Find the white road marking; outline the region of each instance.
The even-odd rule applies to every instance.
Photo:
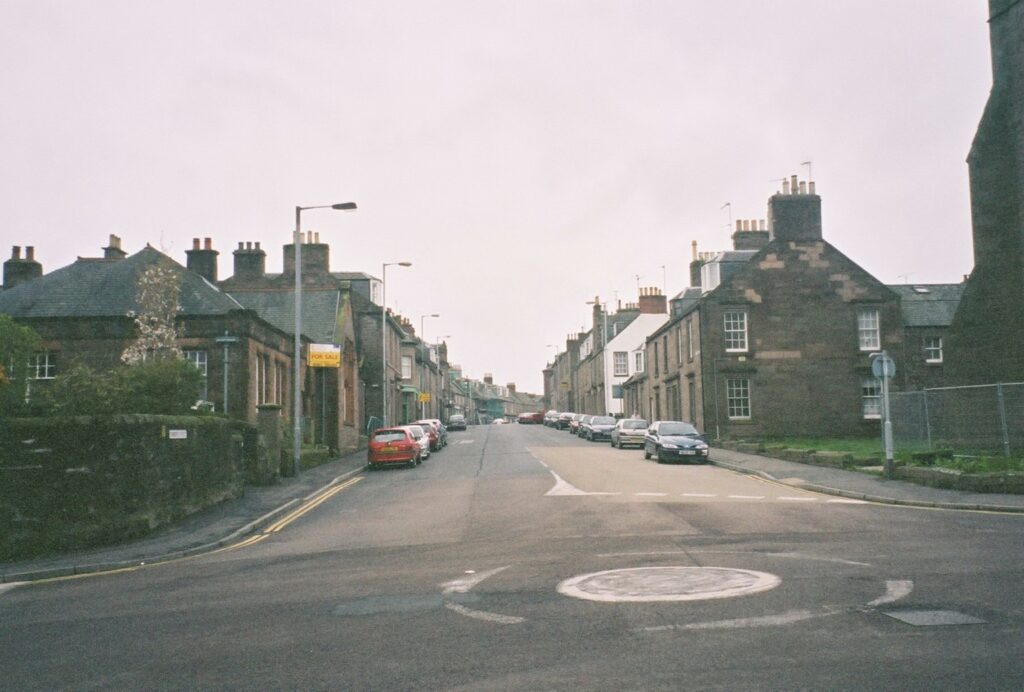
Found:
[[[618,492],[590,492],[582,490],[564,480],[559,475],[549,468],[549,471],[554,477],[557,483],[544,495],[549,496],[599,496],[622,495]]]
[[[676,602],[728,598],[756,593],[772,589],[781,584],[781,579],[773,574],[751,570],[718,567],[660,566],[608,570],[576,576],[562,581],[557,587],[557,591],[564,595],[585,600],[605,602]]]
[[[637,492],[633,494],[636,496],[660,497],[664,497],[668,495],[667,493],[659,492]]]
[[[686,550],[686,554],[718,554],[755,555],[759,557],[798,559],[814,561],[828,562],[856,566],[871,567],[870,563],[852,561],[838,558],[809,555],[798,553],[752,553],[748,551],[708,550],[698,550]]]
[[[832,499],[826,500],[826,503],[847,504],[869,504],[865,501],[861,500],[846,498],[838,498],[836,499]]]
[[[867,607],[874,607],[894,602],[903,598],[910,594],[913,589],[913,580],[891,580],[886,582],[886,594],[868,603]]]
[[[747,499],[751,500],[758,499],[764,499],[766,496],[759,496],[737,495],[728,495],[727,497],[730,499]]]
[[[473,440],[460,440],[456,443],[459,444],[471,444],[475,441]]]
[[[509,568],[505,566],[486,571],[477,573],[471,570],[467,570],[467,576],[462,578],[450,581],[442,584],[444,594],[455,593],[467,593],[475,586],[486,579]]]
[[[695,497],[710,498],[717,497],[717,494],[707,493],[681,493],[681,497]]]
[[[819,499],[815,497],[797,496],[780,496],[775,499],[782,501],[795,501],[810,502],[814,502]]]
[[[442,585],[444,595],[455,593],[468,593],[472,588],[486,579],[510,567],[505,566],[477,573],[473,570],[465,570],[467,576],[447,582]],[[470,618],[501,624],[517,624],[525,621],[525,618],[475,610],[461,604],[445,601],[444,606],[448,609]]]
[[[7,591],[9,591],[27,582],[13,582],[6,584],[0,584],[0,595]]]
[[[643,632],[674,631],[717,629],[733,629],[780,626],[835,614],[835,612],[814,613],[803,610],[798,610],[776,615],[705,622],[644,627],[634,631]]]
[[[457,603],[445,602],[445,607],[464,616],[480,620],[502,624],[516,624],[524,622],[525,618],[473,610]]]

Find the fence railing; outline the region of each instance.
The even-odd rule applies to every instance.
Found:
[[[1015,456],[1024,454],[1024,383],[1002,383],[989,385],[938,388],[909,392],[895,392],[890,395],[891,416],[895,448],[900,451],[913,451],[951,448],[958,452]]]

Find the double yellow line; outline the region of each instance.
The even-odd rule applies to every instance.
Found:
[[[283,517],[270,524],[261,531],[237,543],[215,550],[211,554],[235,550],[253,545],[276,533],[344,490],[363,480],[364,476],[358,476],[336,486],[332,487],[288,513]]]

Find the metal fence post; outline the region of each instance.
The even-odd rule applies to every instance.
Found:
[[[1004,456],[1010,457],[1010,447],[1003,389],[1002,383],[997,384],[997,396],[1004,450]]]
[[[923,397],[923,401],[925,421],[925,426],[927,443],[927,447],[929,451],[933,449],[930,420],[930,414],[928,404],[928,390],[922,391]]]

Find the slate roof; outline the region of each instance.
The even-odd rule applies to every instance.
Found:
[[[180,302],[182,316],[222,315],[232,311],[242,310],[243,306],[199,275],[192,272],[157,250],[147,245],[144,249],[123,259],[97,259],[81,258],[69,265],[10,289],[0,291],[0,313],[22,318],[79,317],[121,317],[139,308],[136,298],[138,277],[148,268],[158,263],[173,267],[180,277],[181,284]]]
[[[340,304],[340,292],[336,289],[302,288],[302,332],[316,343],[335,343],[337,321]],[[230,292],[231,297],[246,308],[252,310],[262,318],[274,326],[289,334],[294,334],[295,329],[294,290],[279,290],[249,291],[238,290]]]
[[[964,290],[965,284],[926,284],[894,285],[886,286],[900,297],[904,326],[909,327],[943,327],[951,324]]]

